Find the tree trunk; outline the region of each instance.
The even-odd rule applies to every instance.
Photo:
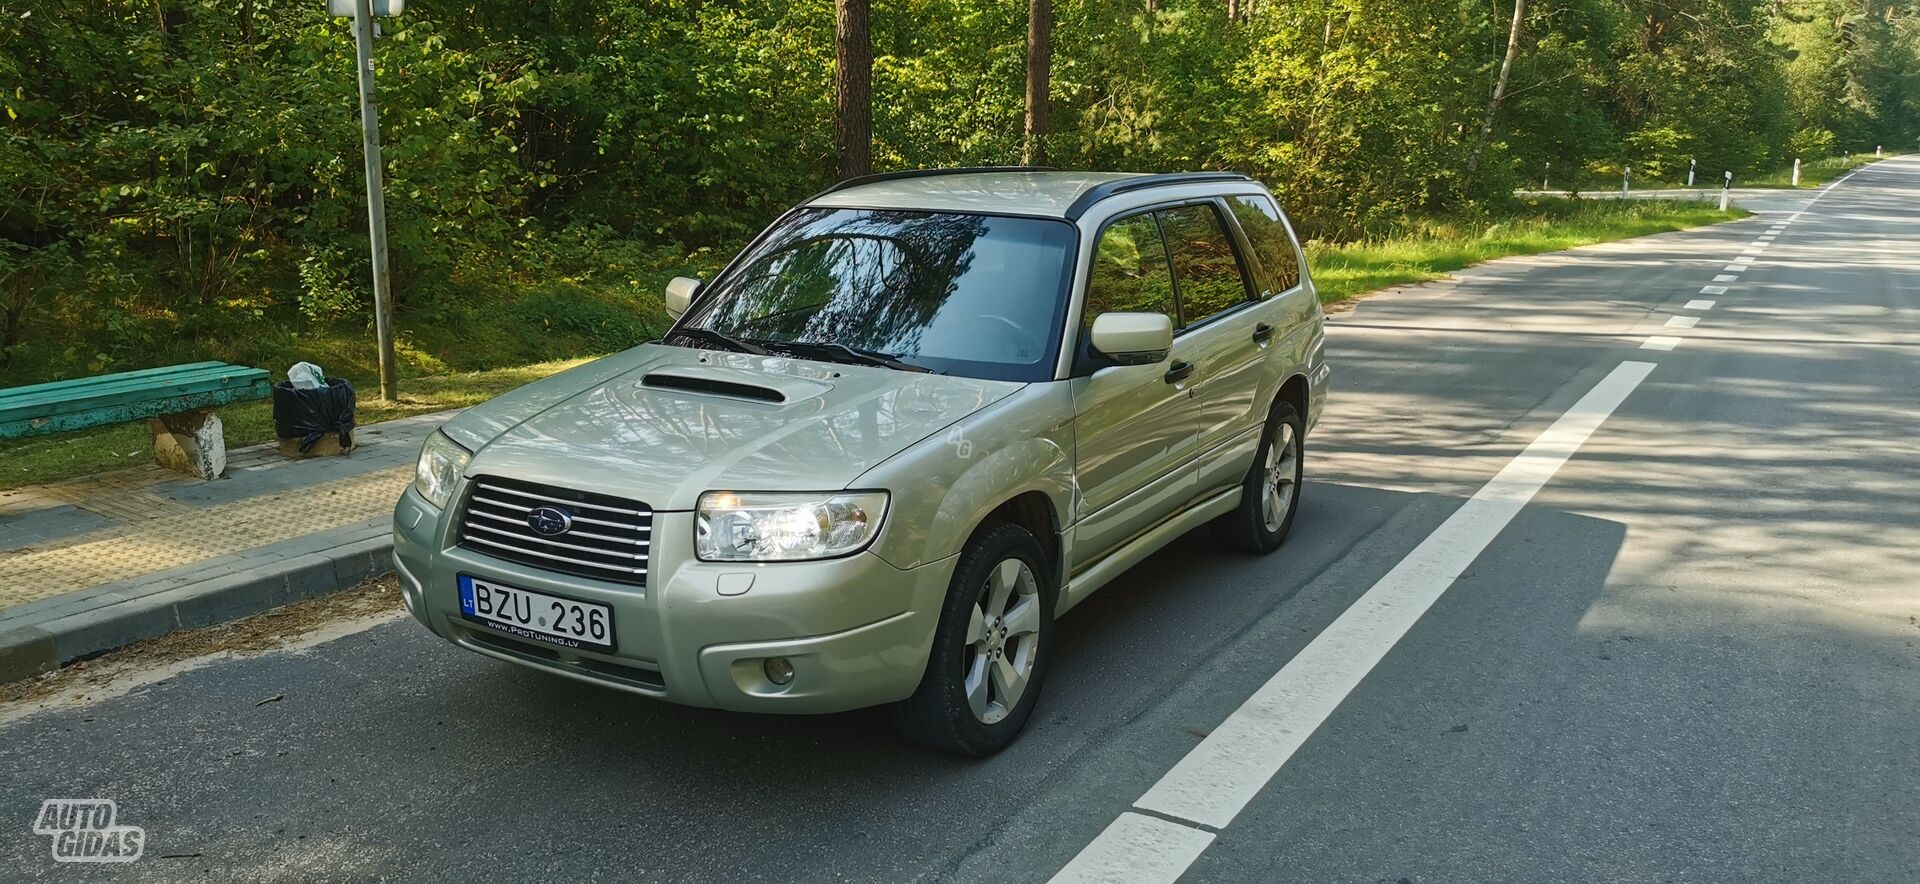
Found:
[[[1514,0],[1514,10],[1504,57],[1500,68],[1484,122],[1469,158],[1462,184],[1462,195],[1470,193],[1477,169],[1496,125],[1497,118],[1507,99],[1510,75],[1517,57],[1524,20],[1526,0]]]
[[[835,145],[838,156],[837,173],[842,180],[871,173],[872,129],[871,94],[872,52],[870,36],[870,0],[836,0],[836,82]]]
[[[1024,134],[1023,162],[1028,165],[1040,165],[1046,162],[1045,140],[1051,129],[1050,87],[1051,37],[1053,21],[1052,0],[1030,0],[1030,9],[1027,50],[1026,112]]]
[[[1226,18],[1229,23],[1237,22],[1240,16],[1240,4],[1239,0],[1226,0]]]

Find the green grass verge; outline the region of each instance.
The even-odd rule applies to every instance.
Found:
[[[1497,222],[1434,221],[1411,224],[1404,235],[1338,246],[1315,242],[1308,246],[1308,262],[1323,303],[1334,304],[1383,287],[1434,280],[1449,272],[1495,258],[1549,252],[1596,243],[1682,229],[1744,217],[1749,213],[1738,210],[1722,212],[1710,204],[1648,200],[1578,200],[1545,198],[1523,202]]]
[[[1743,211],[1720,212],[1702,203],[1544,198],[1501,210],[1501,220],[1432,220],[1407,223],[1403,235],[1345,245],[1309,244],[1309,264],[1324,303],[1337,303],[1380,288],[1435,279],[1451,271],[1494,258],[1554,251],[1588,244],[1686,228],[1745,216]],[[469,406],[591,358],[584,357],[465,372],[444,372],[402,379],[400,402],[379,403],[367,361],[321,348],[337,361],[320,363],[330,368],[343,363],[361,394],[358,422],[366,424],[422,413]],[[0,443],[0,489],[41,483],[144,463],[150,458],[150,439],[144,422]],[[263,402],[221,408],[229,446],[239,447],[273,440],[270,406]],[[663,328],[666,320],[656,304],[649,304],[636,319],[648,327]]]
[[[0,443],[0,489],[41,483],[145,463],[151,458],[151,442],[146,422],[137,422]],[[470,406],[553,373],[587,361],[586,357],[506,368],[401,379],[399,402],[382,402],[377,399],[377,387],[355,387],[361,398],[356,411],[361,425],[419,414]],[[230,448],[272,441],[275,437],[268,401],[229,405],[218,410]]]
[[[1875,162],[1876,158],[1869,154],[1859,154],[1849,156],[1824,158],[1802,163],[1801,188],[1820,187],[1856,168]],[[1744,181],[1737,180],[1733,183],[1738,187],[1792,187],[1792,173],[1789,167],[1769,174]]]
[[[1820,187],[1845,173],[1879,160],[1869,153],[1827,157],[1803,162],[1800,189]],[[1683,181],[1633,179],[1631,188],[1634,192],[1678,190],[1717,190],[1722,186],[1721,171],[1708,172],[1701,168],[1694,188],[1687,188]],[[1768,173],[1744,178],[1736,176],[1733,183],[1736,188],[1793,188],[1791,162],[1785,166]],[[1614,167],[1601,174],[1582,174],[1579,179],[1581,193],[1617,193],[1622,185],[1618,168]],[[1523,190],[1537,185],[1540,181],[1532,180],[1523,185]],[[1676,173],[1684,176],[1685,168]]]

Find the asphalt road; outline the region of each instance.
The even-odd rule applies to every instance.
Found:
[[[1182,539],[1067,616],[1043,707],[1020,744],[984,762],[935,756],[897,742],[878,713],[787,720],[675,708],[532,673],[450,647],[401,619],[301,651],[209,664],[131,694],[0,723],[0,877],[18,881],[77,877],[439,880],[1044,881],[1078,858],[1117,848],[1134,878],[1197,881],[1918,881],[1920,866],[1920,159],[1895,159],[1779,211],[1721,226],[1482,266],[1446,283],[1377,296],[1334,322],[1337,398],[1308,448],[1309,486],[1289,545],[1263,560],[1218,552],[1199,534]],[[28,824],[44,797],[112,796],[123,821],[147,829],[147,859],[114,870],[56,865]],[[1247,798],[1217,820],[1135,807],[1178,765],[1205,772],[1230,732],[1249,741]],[[1254,712],[1269,685],[1334,702],[1316,718],[1305,701]],[[1428,593],[1407,629],[1381,627],[1395,593]],[[1120,818],[1184,834],[1167,842],[1102,836]],[[1732,260],[1789,217],[1741,271]]]

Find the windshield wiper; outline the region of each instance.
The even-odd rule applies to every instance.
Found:
[[[851,347],[837,342],[768,341],[774,348],[804,356],[808,355],[819,356],[823,354],[832,354],[858,363],[917,373],[932,373],[931,369],[902,361],[891,354]]]
[[[671,336],[676,337],[688,337],[714,344],[736,351],[759,355],[770,355],[765,347],[729,336],[723,333],[710,329],[698,327],[686,327],[674,331]]]

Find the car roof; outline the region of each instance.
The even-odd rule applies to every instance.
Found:
[[[1130,178],[1149,177],[1143,173],[1010,170],[1006,171],[955,171],[851,181],[816,197],[807,204],[813,206],[979,212],[1066,217],[1081,195],[1101,184]]]

